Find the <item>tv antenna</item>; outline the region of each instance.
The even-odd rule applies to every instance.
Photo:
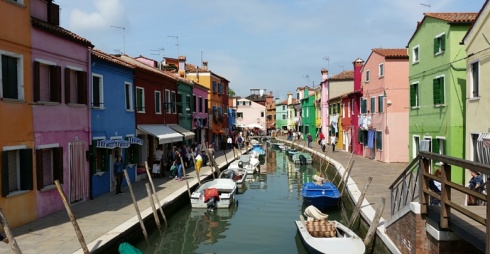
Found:
[[[150,54],[153,55],[160,55],[166,50],[163,48],[158,48],[160,49],[156,49],[150,50]]]
[[[123,30],[123,53],[125,53],[125,27],[119,26],[110,26],[110,27]]]
[[[420,3],[420,5],[425,6],[423,7],[428,7],[430,13],[430,9],[431,5],[429,4]]]
[[[307,73],[306,75],[302,76],[307,79],[307,84],[309,84],[309,76]]]
[[[180,46],[179,41],[179,37],[177,36],[168,36],[166,37],[176,38],[177,43],[175,44],[177,47],[178,54],[177,52],[177,59],[179,56],[179,44]]]
[[[327,70],[329,66],[329,57],[327,56],[325,57],[322,58],[322,59],[327,62]]]

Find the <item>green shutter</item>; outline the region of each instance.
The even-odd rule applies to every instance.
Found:
[[[442,104],[441,103],[441,96],[440,92],[441,88],[440,80],[441,79],[437,78],[433,80],[433,101],[434,105]]]
[[[376,134],[376,147],[378,150],[382,150],[382,133],[381,131],[377,131]]]
[[[371,113],[375,113],[375,99],[373,96],[371,99]]]
[[[378,112],[382,113],[384,109],[383,100],[384,96],[379,96],[378,99]]]
[[[363,145],[366,146],[368,145],[368,132],[367,130],[363,130]]]
[[[1,187],[2,193],[2,197],[6,197],[9,193],[9,182],[8,157],[8,151],[2,151],[2,169],[1,167],[2,173],[2,179],[1,184],[2,182],[2,189]]]
[[[433,138],[432,141],[432,152],[438,154],[439,154],[439,149],[440,145],[439,143],[439,139],[435,138]]]
[[[438,38],[434,38],[434,54],[438,53],[439,51],[439,42]]]
[[[414,107],[417,106],[416,103],[416,88],[414,84],[410,85],[410,107]]]
[[[341,111],[340,110],[340,103],[338,103],[337,106],[337,112],[339,115]]]
[[[19,149],[20,159],[20,189],[23,190],[32,190],[33,188],[33,162],[32,149],[21,149],[20,151]]]
[[[445,42],[446,42],[445,38],[445,34],[443,34],[440,38],[441,43],[440,47],[442,52],[446,51],[445,50]]]
[[[358,129],[358,140],[357,138],[358,143],[362,144],[363,140],[363,134],[362,136],[363,132],[361,129]]]

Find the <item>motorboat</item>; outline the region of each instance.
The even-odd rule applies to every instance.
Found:
[[[292,159],[295,164],[311,164],[313,160],[310,154],[305,152],[299,152],[292,155]]]
[[[365,253],[365,246],[362,239],[357,234],[341,223],[335,220],[329,221],[328,219],[328,215],[322,213],[312,206],[308,206],[305,210],[306,221],[302,214],[300,216],[300,220],[295,221],[298,232],[305,247],[309,253],[338,253],[361,254]]]
[[[260,162],[258,158],[258,154],[252,152],[248,154],[240,155],[239,159],[232,162],[228,167],[228,168],[237,169],[245,169],[247,172],[247,174],[253,174],[259,170],[259,166]]]
[[[313,206],[319,209],[325,209],[335,207],[339,204],[341,196],[339,191],[337,187],[333,183],[329,181],[325,182],[319,181],[321,182],[308,182],[303,185],[301,193],[303,198],[304,203],[308,206],[312,205]]]
[[[237,191],[237,186],[236,182],[232,179],[222,178],[217,178],[203,183],[192,193],[190,198],[191,202],[191,206],[194,208],[206,208],[210,209],[219,208],[228,208],[233,204],[235,199],[235,195]]]
[[[241,188],[243,185],[247,177],[247,170],[242,168],[232,168],[228,167],[228,168],[222,171],[218,177],[219,178],[224,178],[233,179],[236,183],[238,188]]]

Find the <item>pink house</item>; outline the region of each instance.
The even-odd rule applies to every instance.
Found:
[[[208,135],[208,122],[207,124],[208,118],[208,95],[209,89],[206,87],[194,82],[193,91],[194,102],[195,108],[194,106],[192,125],[192,129],[195,134],[195,140],[199,145],[207,141]]]
[[[363,156],[385,162],[408,162],[408,135],[409,131],[408,114],[409,97],[408,74],[408,56],[406,48],[394,49],[385,49],[379,48],[373,49],[362,70],[363,97],[360,102],[361,115],[359,121],[360,128],[359,133],[359,140],[363,145]]]
[[[83,201],[89,198],[89,165],[86,154],[90,140],[89,82],[88,77],[92,43],[87,40],[59,26],[59,7],[51,1],[31,0],[32,28],[33,102],[34,137],[35,153],[35,166],[37,197],[37,216],[42,217],[64,208],[63,203],[54,184],[55,180],[59,180],[69,202]]]

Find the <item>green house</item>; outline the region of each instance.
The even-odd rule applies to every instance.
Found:
[[[316,114],[315,97],[315,93],[312,88],[311,92],[309,87],[305,87],[303,91],[304,93],[303,99],[301,99],[301,123],[302,129],[301,131],[303,134],[304,139],[306,139],[309,132],[312,136],[314,141],[316,138]]]
[[[466,91],[466,54],[464,46],[460,44],[471,24],[476,17],[477,13],[426,13],[408,43],[409,65],[409,85],[410,89],[409,112],[409,158],[415,158],[419,151],[428,151],[464,159],[464,119]],[[452,167],[452,182],[463,183],[464,177],[464,169]],[[435,161],[432,166],[432,172],[441,165]]]

